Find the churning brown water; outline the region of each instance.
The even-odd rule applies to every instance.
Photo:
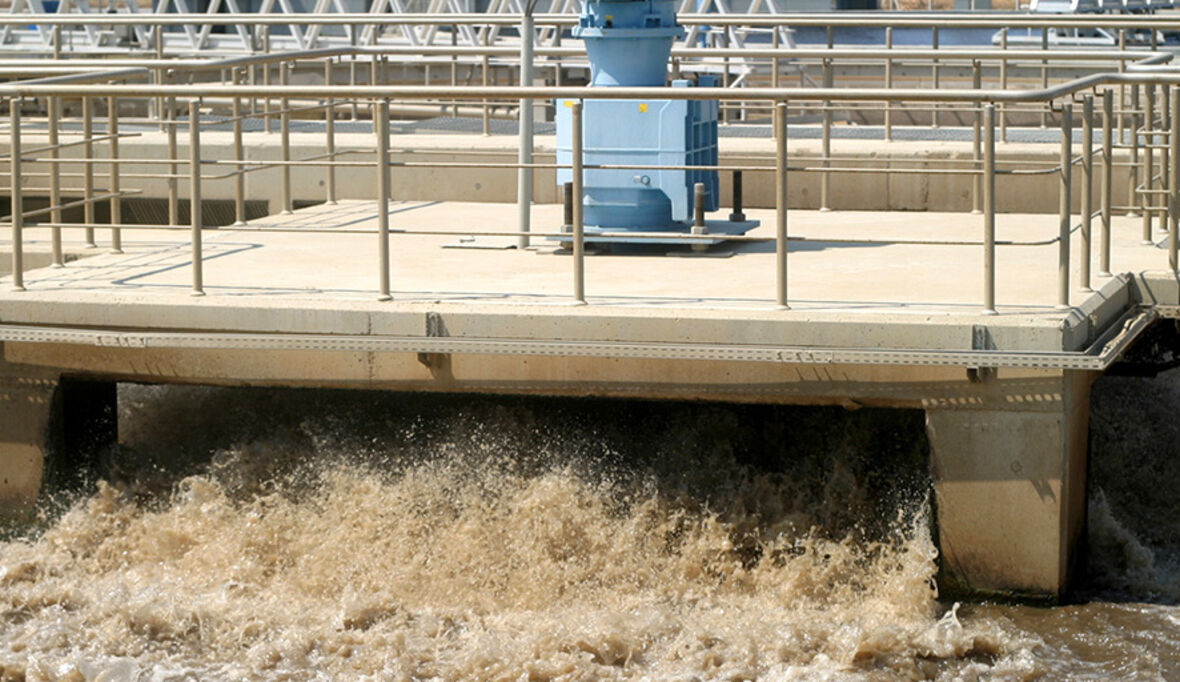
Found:
[[[104,480],[63,487],[60,506],[29,536],[0,543],[0,679],[75,680],[288,679],[592,680],[605,679],[1180,679],[1180,452],[1180,380],[1154,380],[1104,379],[1095,396],[1091,563],[1077,605],[1054,608],[958,605],[941,601],[932,588],[937,561],[930,528],[921,413],[904,412],[374,395],[324,392],[132,387],[120,389],[123,447],[105,456]]]

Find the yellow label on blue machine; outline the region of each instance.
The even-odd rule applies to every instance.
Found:
[[[639,103],[638,108],[639,106],[639,112],[642,113],[647,113],[648,111],[648,103]]]

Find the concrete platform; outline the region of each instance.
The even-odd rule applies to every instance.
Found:
[[[66,231],[67,250],[76,255],[96,254],[59,269],[43,268],[26,273],[27,292],[0,291],[0,320],[33,324],[83,324],[78,313],[96,304],[106,309],[101,318],[106,325],[141,326],[133,307],[109,303],[147,303],[194,311],[231,307],[280,311],[307,307],[380,314],[422,305],[448,305],[468,312],[507,306],[560,307],[562,316],[644,316],[672,309],[678,317],[748,316],[785,323],[843,322],[852,325],[900,323],[931,328],[919,337],[892,341],[856,333],[846,340],[805,333],[794,341],[822,346],[880,344],[902,347],[969,348],[970,338],[944,338],[942,331],[959,323],[1061,330],[1082,323],[1076,311],[1056,309],[1057,217],[1008,213],[997,218],[997,317],[981,316],[982,274],[981,217],[966,214],[791,211],[790,311],[775,309],[774,243],[733,243],[712,247],[708,255],[728,257],[671,258],[661,255],[591,255],[587,261],[588,308],[572,311],[572,258],[555,251],[543,237],[533,237],[534,251],[448,249],[470,230],[504,233],[515,229],[514,206],[495,203],[396,202],[390,212],[394,302],[377,302],[376,234],[376,216],[373,202],[345,201],[252,221],[244,230],[231,227],[204,231],[206,298],[190,297],[190,257],[187,228],[173,231],[127,230],[122,255],[87,249],[79,242],[80,230]],[[1115,218],[1112,257],[1115,273],[1142,273],[1166,267],[1166,243],[1139,244],[1139,219]],[[1081,245],[1075,232],[1071,305],[1079,309],[1097,308],[1117,290],[1131,286],[1131,279],[1093,277],[1098,294],[1077,287]],[[1074,350],[1084,346],[1090,333],[1049,340],[1031,333],[1016,348]],[[537,230],[559,231],[560,206],[536,205],[532,216]],[[774,211],[750,209],[749,217],[763,221],[751,237],[773,236]],[[26,250],[46,251],[47,230],[30,227]],[[341,330],[305,324],[279,325],[274,331],[332,333]],[[420,229],[446,231],[440,235],[412,234]],[[266,231],[278,227],[306,234]]]
[[[982,248],[975,245],[982,217],[969,215],[791,211],[790,310],[774,305],[775,255],[771,242],[717,246],[705,257],[649,255],[591,255],[586,261],[587,306],[574,306],[572,260],[536,236],[536,251],[448,249],[472,228],[490,232],[515,230],[514,207],[502,204],[406,202],[391,207],[392,301],[379,301],[374,203],[348,200],[254,221],[244,228],[205,230],[205,294],[192,297],[188,231],[127,231],[122,254],[98,253],[61,267],[26,272],[27,291],[13,293],[0,278],[0,333],[11,361],[46,364],[140,381],[287,383],[441,390],[549,391],[562,393],[784,402],[925,406],[933,394],[928,378],[938,375],[940,397],[966,379],[963,367],[1100,371],[1115,359],[1109,341],[1145,297],[1159,307],[1180,303],[1175,277],[1159,269],[1167,260],[1164,248],[1138,244],[1138,220],[1116,219],[1113,259],[1117,276],[1094,279],[1095,292],[1073,287],[1070,310],[1055,307],[1057,249],[1055,217],[1001,215],[997,235],[1012,245],[998,247],[997,316],[982,311]],[[475,362],[473,384],[414,365],[382,377],[382,352],[583,358],[588,365],[556,384],[548,369],[524,374]],[[293,366],[286,358],[189,366],[183,349],[250,351],[335,351],[355,354],[348,369],[323,360]],[[838,382],[812,381],[806,372],[781,377],[793,363],[803,367],[846,365]],[[622,358],[673,363],[647,381],[635,381]],[[118,349],[161,349],[169,363],[152,367]],[[560,206],[534,206],[534,225],[558,225]],[[749,215],[764,222],[750,236],[770,236],[773,212],[755,209]],[[31,229],[33,251],[47,251],[46,230]],[[79,244],[79,230],[66,240],[71,254],[94,253]],[[674,364],[681,361],[714,362],[710,371]],[[63,357],[44,347],[54,343],[72,346]],[[615,359],[616,369],[603,372],[602,358]]]

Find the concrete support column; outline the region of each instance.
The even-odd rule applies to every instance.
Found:
[[[117,441],[117,413],[116,384],[112,381],[60,377],[57,369],[9,363],[5,359],[4,346],[0,343],[0,528],[25,521],[34,515],[43,481],[51,478],[58,481],[82,480],[97,470],[99,454]]]
[[[50,427],[56,408],[56,392],[59,384],[57,373],[38,368],[7,364],[0,352],[0,527],[32,517],[34,512],[52,442]]]
[[[953,594],[988,594],[1053,601],[1061,597],[1069,584],[1085,519],[1085,482],[1090,386],[1096,373],[1068,371],[1047,377],[1002,381],[986,375],[978,393],[932,402],[926,405],[927,427],[932,449],[932,468],[942,572],[939,582],[945,592]]]

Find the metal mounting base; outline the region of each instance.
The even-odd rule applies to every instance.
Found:
[[[585,242],[603,244],[657,245],[664,247],[671,245],[689,246],[695,244],[714,245],[724,243],[727,237],[744,235],[761,224],[758,220],[733,221],[725,220],[706,220],[707,233],[708,239],[684,239],[683,237],[691,234],[691,226],[684,224],[676,224],[661,228],[649,228],[632,230],[591,226],[585,228]],[[572,241],[572,237],[563,237],[548,237],[550,241],[568,243]]]

